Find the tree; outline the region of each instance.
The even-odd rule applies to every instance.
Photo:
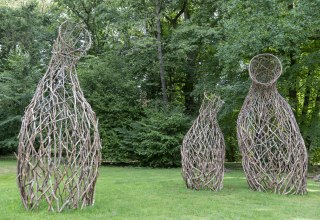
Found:
[[[42,75],[45,66],[48,61],[49,50],[54,32],[50,29],[56,19],[50,16],[42,15],[38,13],[38,6],[32,3],[14,10],[6,7],[0,9],[0,15],[2,22],[0,29],[0,120],[0,154],[11,153],[17,149],[17,136],[20,129],[21,118],[28,103],[29,103],[37,83]]]
[[[103,30],[105,25],[106,25],[101,17],[100,17],[102,13],[106,13],[104,5],[105,4],[104,0],[55,0],[67,13],[69,16],[81,21],[81,22],[85,24],[87,29],[91,32],[92,42],[92,46],[91,53],[96,54],[100,53],[104,50],[102,49],[106,32]]]
[[[160,17],[161,9],[161,0],[156,0],[156,7],[155,7],[157,30],[157,40],[158,54],[159,64],[159,68],[161,83],[162,93],[164,106],[168,104],[168,100],[166,88],[166,84],[164,68],[163,59],[162,47],[161,34],[162,34],[161,27],[161,21]]]

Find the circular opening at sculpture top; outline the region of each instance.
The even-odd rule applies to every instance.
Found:
[[[87,51],[91,46],[91,37],[89,32],[85,29],[83,25],[79,24],[76,24],[69,21],[64,21],[59,28],[59,35],[61,40],[70,48],[67,49],[72,50],[68,53],[76,51],[83,52]]]
[[[255,82],[259,84],[268,85],[274,84],[281,74],[282,70],[282,66],[280,60],[275,56],[271,54],[259,54],[252,58],[250,62],[249,68],[249,72],[251,79]]]

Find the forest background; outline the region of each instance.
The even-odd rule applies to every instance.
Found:
[[[283,64],[283,72],[277,84],[280,93],[291,105],[303,136],[309,153],[310,163],[316,164],[320,162],[320,1],[282,0],[89,0],[0,0],[0,155],[9,155],[17,150],[19,131],[23,114],[33,95],[38,82],[45,73],[51,54],[51,50],[60,23],[67,19],[83,23],[91,33],[93,44],[87,55],[81,59],[77,67],[80,82],[85,95],[98,117],[102,147],[103,161],[119,163],[135,163],[142,166],[163,167],[174,167],[180,165],[180,149],[183,137],[197,115],[205,91],[214,93],[221,96],[225,103],[219,114],[219,123],[226,141],[226,159],[231,162],[241,160],[236,137],[236,120],[251,83],[247,69],[250,59],[258,53],[272,53],[279,57]]]

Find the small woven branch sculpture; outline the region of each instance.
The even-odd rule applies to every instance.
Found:
[[[250,76],[253,82],[249,92],[245,100],[238,118],[237,125],[237,131],[238,141],[243,158],[242,162],[249,186],[254,190],[261,191],[271,190],[276,193],[283,194],[306,194],[307,154],[303,139],[301,135],[293,113],[289,105],[285,100],[278,92],[276,86],[276,82],[282,71],[281,61],[272,54],[261,54],[252,58],[249,68]]]
[[[64,22],[59,28],[58,36],[53,47],[51,60],[46,73],[39,83],[33,98],[25,112],[19,136],[17,179],[23,204],[27,210],[38,208],[40,204],[48,203],[48,210],[61,212],[65,207],[72,208],[81,208],[94,204],[94,194],[100,160],[100,151],[101,147],[96,117],[89,104],[85,99],[79,84],[76,72],[76,64],[79,59],[90,47],[91,41],[89,32],[80,25],[68,22]]]
[[[194,122],[192,126],[184,138],[181,151],[182,161],[182,175],[188,189],[189,188],[198,190],[201,189],[209,189],[217,191],[223,188],[224,167],[225,149],[225,145],[223,135],[219,127],[217,120],[217,112],[221,109],[223,102],[218,96],[209,96],[205,94],[203,102],[200,109],[198,118]]]

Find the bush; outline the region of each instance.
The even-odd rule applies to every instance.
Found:
[[[180,150],[183,138],[185,134],[190,126],[190,119],[185,115],[181,109],[177,108],[170,109],[164,108],[150,107],[145,109],[145,116],[138,121],[131,124],[130,129],[122,130],[123,138],[122,146],[130,151],[134,152],[135,157],[139,162],[141,166],[162,167],[178,167],[181,163]]]
[[[116,54],[108,53],[101,57],[88,56],[79,63],[78,67],[79,79],[85,96],[95,112],[99,121],[99,131],[102,142],[102,156],[103,160],[115,162],[127,162],[135,159],[134,157],[122,143],[124,137],[121,131],[129,128],[132,122],[137,120],[141,117],[142,111],[141,105],[139,100],[140,96],[140,93],[137,82],[127,73],[122,70],[123,62]]]
[[[311,152],[311,164],[314,165],[320,165],[320,147],[316,147],[318,148],[313,148]]]

